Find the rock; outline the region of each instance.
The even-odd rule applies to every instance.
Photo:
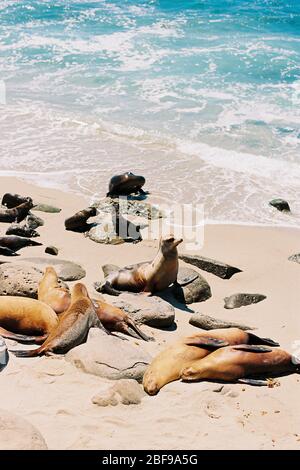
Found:
[[[102,392],[97,393],[96,395],[92,397],[92,403],[96,404],[99,406],[115,406],[119,404],[130,405],[136,404],[140,404],[143,397],[146,395],[143,389],[136,380],[128,379],[124,379],[120,380],[117,380],[114,385],[110,386],[109,388]]]
[[[299,254],[295,254],[290,256],[288,259],[290,261],[296,262],[296,263],[300,264],[300,252]]]
[[[38,204],[34,206],[32,210],[36,211],[40,211],[48,213],[57,213],[61,212],[61,209],[57,207],[51,205],[45,204]]]
[[[45,249],[45,253],[52,255],[57,256],[59,251],[55,246],[47,246]]]
[[[191,304],[191,303],[204,301],[211,297],[211,290],[209,285],[205,279],[198,273],[194,270],[189,268],[181,268],[180,266],[178,273],[177,282],[173,286],[172,291],[176,299],[180,302],[186,304]]]
[[[54,267],[57,273],[59,278],[64,281],[73,281],[83,279],[86,275],[86,271],[78,264],[74,262],[66,260],[50,258],[46,257],[39,257],[35,258],[23,258],[19,261],[32,264],[43,270],[45,267],[50,265]]]
[[[234,327],[239,328],[242,330],[251,330],[255,328],[253,328],[239,323],[221,320],[207,315],[202,314],[199,312],[194,312],[190,319],[189,323],[194,326],[198,327],[202,329],[207,330],[222,328],[230,328]]]
[[[165,217],[165,213],[157,207],[148,203],[141,201],[136,200],[132,200],[125,198],[120,197],[118,200],[119,207],[119,211],[121,215],[130,214],[136,216],[145,218],[149,220],[153,219],[157,219]],[[116,199],[109,197],[107,197],[102,200],[94,204],[94,205],[98,210],[99,213],[106,213],[115,214],[115,209]]]
[[[5,341],[4,340],[0,335],[0,372],[5,368],[9,360],[9,356]]]
[[[0,450],[47,450],[46,442],[41,434],[31,423],[19,416],[2,409],[0,411]]]
[[[173,306],[159,297],[155,296],[134,295],[129,293],[122,293],[115,299],[109,301],[114,305],[124,310],[133,320],[139,324],[145,324],[149,326],[160,328],[165,328],[169,327],[174,323],[175,317],[175,310]]]
[[[31,229],[33,229],[33,230],[39,227],[44,225],[44,220],[34,214],[30,213],[29,213],[25,220],[26,225]]]
[[[241,307],[242,306],[246,306],[255,303],[257,303],[267,298],[265,297],[267,296],[260,294],[259,294],[237,293],[225,298],[224,301],[225,303],[224,308],[228,309],[232,309]]]
[[[142,240],[140,230],[140,226],[133,223],[121,216],[116,217],[109,214],[101,215],[94,219],[94,224],[86,234],[90,239],[98,243],[109,244],[118,244],[126,242],[137,242]]]
[[[131,341],[123,339],[115,335],[109,335],[99,329],[92,328],[89,333],[88,339],[87,343],[78,346],[69,351],[65,357],[67,361],[71,362],[75,366],[85,372],[98,376],[114,380],[125,379],[134,379],[141,382],[145,371],[151,361],[151,357],[142,349],[140,345],[134,346]]]
[[[179,259],[180,259],[189,264],[193,265],[202,270],[204,270],[224,279],[229,279],[235,274],[243,271],[238,268],[229,265],[225,263],[201,256],[195,255],[182,254],[184,255],[179,255]]]
[[[90,229],[88,233],[87,231],[87,236],[93,241],[97,243],[114,245],[121,244],[125,242],[125,240],[117,235],[115,231],[114,226],[111,224],[102,223],[104,224],[98,224]]]
[[[290,207],[287,201],[283,199],[279,198],[278,198],[270,201],[269,204],[270,205],[280,211],[290,212]]]
[[[0,295],[8,295],[26,297],[37,298],[38,285],[43,275],[42,267],[41,268],[28,263],[23,263],[24,259],[19,263],[5,263],[0,266]],[[65,283],[61,282],[61,286],[67,287]]]

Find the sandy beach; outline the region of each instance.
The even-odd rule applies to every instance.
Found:
[[[110,381],[81,371],[61,357],[45,357],[30,359],[15,358],[11,353],[7,367],[0,374],[1,408],[24,417],[40,431],[49,449],[300,449],[299,398],[300,377],[296,374],[279,378],[280,385],[273,388],[233,384],[223,385],[206,382],[190,384],[178,381],[165,386],[156,397],[145,396],[139,405],[98,406],[90,401],[94,395],[110,386]],[[152,342],[139,341],[139,346],[153,356],[169,343],[179,337],[201,330],[188,324],[191,313],[196,311],[222,319],[244,323],[256,328],[255,334],[272,338],[278,341],[282,347],[292,352],[293,342],[300,339],[299,296],[300,265],[287,259],[300,250],[299,229],[228,225],[204,225],[204,247],[197,253],[239,267],[242,271],[226,281],[206,272],[200,271],[211,287],[212,297],[207,301],[176,308],[176,329],[163,330],[144,326],[142,330],[156,339]],[[60,207],[62,211],[56,214],[38,212],[46,224],[39,228],[41,246],[23,248],[18,258],[0,257],[1,262],[15,262],[26,257],[52,256],[44,254],[45,246],[54,245],[59,249],[59,258],[78,262],[88,273],[83,280],[92,296],[98,297],[92,283],[103,279],[101,266],[107,263],[126,265],[153,258],[157,250],[158,240],[144,240],[138,244],[104,245],[95,243],[80,233],[68,232],[64,229],[64,219],[88,205],[88,201],[75,195],[48,188],[41,188],[16,179],[0,177],[1,196],[6,192],[31,196],[35,201]],[[264,301],[232,310],[224,309],[224,297],[238,292],[259,293],[267,297]],[[0,235],[4,234],[9,224],[0,223]],[[184,243],[179,249],[179,253],[184,252]],[[126,337],[134,345],[138,341]],[[98,188],[104,194],[107,188]],[[14,343],[7,341],[9,347]]]

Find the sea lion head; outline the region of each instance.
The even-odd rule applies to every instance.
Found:
[[[127,172],[121,175],[116,175],[111,178],[109,185],[109,190],[108,195],[113,194],[122,194],[127,195],[131,193],[135,192],[142,188],[145,183],[145,178],[142,176],[133,174],[132,172]]]
[[[176,239],[173,234],[170,234],[170,235],[163,237],[161,237],[160,243],[160,247],[162,252],[164,255],[177,252],[177,250],[176,249],[179,244],[182,243],[183,239]]]
[[[85,285],[81,283],[76,283],[73,288],[71,298],[73,303],[76,300],[83,298],[89,298],[89,295],[87,289]]]

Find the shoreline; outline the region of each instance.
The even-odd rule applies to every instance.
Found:
[[[164,387],[156,397],[146,396],[139,405],[99,407],[91,402],[91,397],[108,386],[109,380],[80,371],[62,357],[25,359],[14,357],[11,353],[9,364],[0,374],[0,385],[3,392],[1,408],[23,416],[40,430],[50,449],[226,449],[285,449],[300,448],[300,436],[297,416],[300,412],[298,396],[300,379],[296,374],[280,378],[280,386],[274,388],[245,386],[238,384],[219,385],[207,382],[191,384],[175,382]],[[181,336],[202,331],[189,324],[190,311],[196,311],[222,319],[249,324],[255,328],[255,334],[272,338],[279,341],[282,347],[291,351],[293,341],[300,338],[299,299],[300,265],[288,260],[288,256],[300,252],[299,229],[294,228],[233,225],[205,225],[204,245],[199,254],[239,267],[242,271],[226,281],[204,271],[198,270],[211,286],[212,297],[206,301],[176,309],[176,329],[162,330],[142,325],[143,331],[154,336],[155,342],[139,342],[141,347],[153,356],[167,344]],[[50,188],[41,188],[14,178],[0,177],[1,193],[9,192],[32,196],[36,201],[54,205],[63,209],[59,214],[35,212],[46,221],[38,230],[43,246],[24,248],[16,258],[0,257],[1,261],[17,262],[21,258],[44,256],[54,259],[44,253],[45,245],[56,245],[59,249],[58,258],[76,261],[86,269],[87,275],[83,280],[92,295],[97,296],[92,283],[102,279],[101,265],[108,263],[125,265],[153,258],[157,249],[157,240],[144,240],[138,244],[100,245],[78,233],[65,231],[63,220],[85,206],[85,198]],[[224,297],[239,292],[259,293],[268,296],[262,302],[231,310],[224,309]],[[1,223],[0,228],[2,235],[9,224]]]

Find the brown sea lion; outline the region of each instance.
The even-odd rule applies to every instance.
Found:
[[[59,279],[55,270],[53,266],[48,266],[45,270],[44,276],[39,283],[38,290],[38,300],[43,302],[50,306],[57,314],[61,314],[68,309],[71,303],[71,294],[69,290],[59,284]]]
[[[157,355],[147,369],[143,379],[143,385],[146,392],[150,395],[154,395],[166,384],[180,378],[182,370],[197,361],[210,354],[212,350],[230,345],[239,344],[242,342],[256,344],[270,344],[274,346],[279,344],[270,339],[262,338],[237,328],[230,328],[226,329],[218,329],[206,331],[182,338],[171,345]]]
[[[281,375],[300,371],[299,364],[293,363],[293,357],[287,352],[281,349],[275,349],[264,346],[256,346],[245,344],[226,347],[217,350],[201,360],[197,360],[187,367],[182,370],[181,375],[182,380],[186,381],[205,380],[212,380],[230,382],[240,381],[243,383],[247,383],[255,385],[262,385],[261,381],[257,381],[251,377],[273,377]]]
[[[145,177],[136,175],[130,172],[125,173],[120,175],[116,175],[112,177],[109,183],[109,191],[106,196],[131,195],[129,194],[136,193],[145,194],[141,187],[145,184]]]
[[[13,208],[0,208],[0,222],[12,223],[13,222],[21,222],[28,214],[28,213],[33,206],[32,200],[31,199]]]
[[[99,289],[97,284],[95,288],[112,295],[119,295],[120,291],[143,292],[150,292],[152,293],[163,290],[176,281],[178,272],[178,254],[177,247],[182,241],[182,239],[175,239],[173,235],[161,238],[158,252],[153,261],[149,263],[141,263],[131,267],[125,268],[110,274],[105,280],[104,284]]]
[[[40,301],[28,298],[13,296],[0,296],[0,334],[4,337],[18,341],[31,342],[38,342],[44,340],[47,335],[58,325],[58,318],[52,308]],[[29,335],[36,335],[34,336],[27,336]]]
[[[13,235],[10,235],[6,236],[0,237],[0,246],[8,248],[13,251],[18,251],[18,250],[28,246],[40,246],[43,244],[27,238],[26,238]]]
[[[81,210],[65,220],[65,226],[66,230],[75,231],[86,231],[90,229],[91,224],[87,224],[87,220],[91,217],[95,217],[97,213],[97,209],[94,207],[88,207],[88,208]]]
[[[58,324],[50,333],[47,339],[39,348],[32,350],[19,350],[11,351],[18,357],[34,357],[43,355],[60,354],[64,354],[74,347],[79,345],[85,342],[87,338],[89,330],[92,326],[97,326],[104,329],[96,313],[95,309],[85,286],[81,283],[77,283],[73,288],[71,296],[71,306],[60,316]]]
[[[0,203],[8,208],[13,208],[18,206],[29,201],[33,202],[32,201],[32,198],[19,195],[20,194],[5,193],[2,199],[2,203]]]
[[[152,340],[154,339],[143,333],[139,327],[136,324],[124,311],[117,307],[109,304],[102,300],[96,299],[98,300],[93,299],[93,301],[98,317],[103,325],[108,331],[113,332],[120,332],[136,338],[145,340],[146,341]]]

